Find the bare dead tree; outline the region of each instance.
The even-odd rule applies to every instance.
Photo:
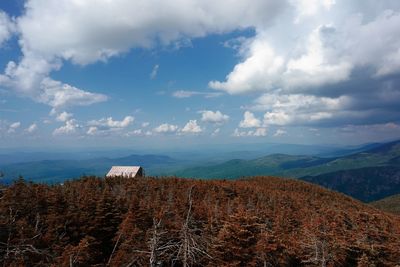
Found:
[[[153,218],[153,224],[150,237],[147,243],[148,245],[148,250],[133,250],[133,252],[141,254],[145,254],[149,256],[149,265],[152,267],[160,266],[162,262],[162,257],[167,254],[174,250],[178,247],[174,241],[167,241],[163,240],[163,236],[168,232],[162,230],[162,220],[160,219]],[[137,259],[133,259],[134,260],[127,265],[129,266],[133,266]]]
[[[316,229],[313,231],[306,230],[305,233],[307,239],[302,241],[301,243],[304,248],[309,251],[309,257],[301,261],[304,263],[312,263],[322,267],[326,267],[330,261],[334,260],[334,255],[332,252],[332,248],[330,244],[328,239],[326,238],[327,234],[326,229],[323,227]]]
[[[120,240],[122,236],[122,232],[121,232],[118,237],[111,253],[107,263],[107,266],[109,266],[111,262],[113,256],[115,252],[117,247],[118,247]]]
[[[206,256],[204,257],[212,258],[206,251],[203,240],[201,238],[197,233],[201,232],[201,230],[197,228],[192,226],[192,205],[193,203],[192,198],[192,194],[194,186],[189,189],[188,196],[188,208],[185,220],[179,233],[179,240],[176,245],[178,249],[176,253],[176,256],[173,262],[180,260],[183,266],[186,267],[190,266],[194,263],[201,257]]]
[[[14,234],[14,230],[16,226],[16,219],[19,211],[14,211],[13,208],[9,207],[8,226],[8,233],[6,242],[0,242],[0,253],[3,254],[4,252],[3,260],[3,264],[6,264],[6,260],[12,258],[24,257],[28,254],[34,254],[42,256],[49,260],[52,257],[49,253],[47,249],[40,249],[36,248],[33,244],[34,240],[40,237],[42,233],[41,234],[39,226],[40,222],[40,217],[37,213],[35,224],[35,236],[28,238],[21,238],[17,239],[13,238]]]
[[[149,245],[150,256],[149,261],[151,267],[155,267],[159,265],[160,263],[160,258],[165,254],[172,249],[176,247],[176,245],[171,241],[166,242],[162,242],[162,236],[167,233],[166,231],[162,231],[161,223],[161,219],[157,220],[158,219],[153,218],[153,224],[152,235],[148,243]]]

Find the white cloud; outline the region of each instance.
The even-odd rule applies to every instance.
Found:
[[[267,130],[264,126],[263,128],[258,128],[254,131],[253,136],[266,136],[267,134]]]
[[[220,112],[219,110],[215,111],[216,112],[209,110],[198,111],[201,113],[202,117],[201,116],[201,121],[211,123],[221,124],[226,122],[229,120],[229,116]]]
[[[400,72],[400,18],[399,5],[389,3],[383,4],[371,2],[367,3],[368,9],[345,1],[334,1],[302,0],[289,2],[296,7],[294,24],[285,20],[267,29],[258,26],[256,36],[240,43],[239,54],[242,59],[226,77],[225,81],[210,81],[209,86],[214,89],[226,91],[231,94],[247,93],[256,91],[269,92],[281,89],[287,92],[295,92],[300,89],[304,91],[349,80],[355,71],[370,68],[375,74],[365,74],[367,79]]]
[[[97,134],[98,132],[98,128],[94,126],[93,126],[89,127],[89,128],[86,133],[87,135],[91,135],[93,136]]]
[[[281,1],[265,0],[243,1],[228,0],[223,2],[204,0],[139,1],[123,0],[118,1],[60,0],[55,2],[39,0],[27,0],[21,16],[13,20],[0,10],[0,46],[15,33],[21,48],[20,62],[10,61],[0,77],[0,86],[13,90],[16,94],[48,105],[58,112],[69,106],[78,105],[89,105],[107,100],[107,96],[91,92],[51,78],[52,73],[60,70],[66,61],[83,66],[124,54],[137,47],[148,49],[163,46],[179,46],[193,38],[245,29],[254,29],[255,36],[246,39],[240,38],[228,45],[238,51],[239,61],[225,79],[218,77],[209,83],[209,87],[233,94],[255,92],[261,92],[275,95],[274,102],[257,100],[252,110],[265,110],[264,125],[273,124],[281,125],[322,121],[354,113],[346,108],[346,99],[357,102],[356,96],[347,97],[348,91],[332,92],[331,86],[351,79],[362,70],[362,79],[383,79],[400,72],[400,5],[398,1],[374,1],[368,0],[357,3],[341,0],[317,0]],[[209,92],[180,90],[173,93],[173,97],[184,98],[196,96],[211,97],[221,96],[221,92]],[[242,127],[262,127],[261,122],[251,124],[243,123]],[[375,99],[373,93],[367,93],[359,99]],[[155,65],[151,76],[156,77],[159,65]]]
[[[127,135],[124,135],[128,137],[135,136],[151,136],[152,134],[152,132],[150,131],[146,131],[142,129],[137,129],[132,131],[131,131],[125,134]]]
[[[72,119],[67,121],[66,120],[65,125],[64,125],[58,128],[57,128],[53,131],[53,135],[64,135],[73,134],[77,132],[77,128],[78,130],[81,126],[78,124],[77,124],[76,120]]]
[[[119,121],[115,120],[114,121],[112,117],[104,118],[103,118],[99,120],[92,120],[88,122],[88,125],[91,126],[95,126],[97,127],[109,129],[110,128],[125,128],[132,124],[134,120],[134,117],[130,116],[126,116],[123,120]]]
[[[11,133],[15,133],[18,128],[20,128],[21,124],[20,122],[13,122],[15,123],[11,123],[8,128],[8,131],[6,132]]]
[[[42,94],[37,97],[38,101],[49,105],[52,107],[57,109],[69,106],[84,106],[89,105],[100,102],[106,101],[107,99],[106,95],[92,93],[79,89],[70,85],[66,84],[46,78],[41,81]]]
[[[273,1],[257,0],[250,3],[230,0],[223,3],[213,1],[193,0],[181,1],[177,0],[167,1],[133,1],[129,0],[111,1],[82,1],[60,0],[55,3],[51,3],[39,0],[29,0],[26,4],[26,14],[18,20],[24,46],[43,54],[68,59],[75,63],[83,65],[101,60],[106,60],[110,57],[123,53],[134,47],[153,47],[158,40],[164,45],[194,37],[201,37],[211,33],[220,33],[257,25],[267,25],[276,15],[286,3]]]
[[[155,79],[158,73],[159,67],[159,66],[157,63],[153,68],[151,74],[150,72],[150,77],[153,81]]]
[[[30,97],[37,102],[46,104],[56,109],[58,109],[69,106],[83,106],[105,101],[108,99],[106,95],[88,92],[67,84],[52,79],[46,76],[53,70],[58,70],[61,66],[58,60],[49,61],[39,56],[29,54],[24,57],[18,65],[14,61],[9,62],[3,75],[0,75],[0,84],[15,91],[18,95]]]
[[[279,137],[287,134],[287,131],[282,129],[277,129],[275,133],[272,135],[275,137]]]
[[[249,111],[245,111],[244,116],[244,118],[241,122],[240,120],[239,127],[242,128],[253,128],[260,127],[261,125],[261,121],[257,118],[255,117],[253,113]]]
[[[167,1],[133,1],[129,0],[113,1],[104,0],[95,2],[87,0],[83,1],[61,0],[54,2],[39,0],[27,0],[24,5],[25,9],[21,16],[16,19],[16,27],[21,48],[22,56],[19,64],[11,61],[7,67],[4,74],[0,76],[0,84],[15,91],[18,95],[31,98],[36,101],[47,104],[55,108],[70,105],[88,105],[107,100],[106,96],[88,92],[60,81],[55,81],[50,78],[51,73],[60,69],[65,61],[69,61],[74,64],[85,65],[101,61],[106,61],[111,57],[123,54],[134,48],[151,48],[157,45],[180,47],[182,43],[190,42],[190,38],[202,37],[212,33],[223,33],[256,25],[266,25],[271,22],[278,12],[286,4],[270,0],[257,0],[250,3],[233,1],[217,3],[213,1],[194,0],[182,1],[177,0]],[[3,11],[0,16],[0,43],[9,38],[13,23]],[[210,94],[206,96],[216,96]]]
[[[208,84],[212,88],[222,90],[232,94],[252,92],[253,91],[269,91],[284,88],[287,90],[298,87],[316,86],[343,81],[349,78],[352,69],[352,65],[343,59],[335,57],[335,62],[328,58],[320,36],[323,27],[319,27],[311,33],[306,44],[306,51],[299,57],[291,58],[287,55],[279,55],[271,45],[269,41],[269,36],[261,33],[249,42],[245,43],[243,48],[246,52],[245,60],[235,66],[233,70],[226,78],[226,82],[212,81]]]
[[[169,123],[164,123],[153,129],[154,132],[159,133],[173,133],[177,131],[178,130],[178,126],[177,125],[167,124]]]
[[[291,4],[294,5],[297,11],[297,15],[294,20],[294,23],[297,24],[301,22],[301,20],[302,20],[308,17],[314,16],[323,9],[329,10],[336,2],[335,0],[290,0]]]
[[[255,100],[255,105],[252,107],[256,110],[278,110],[276,109],[288,110],[297,112],[301,110],[309,112],[318,111],[322,109],[327,110],[337,110],[344,109],[350,106],[352,100],[346,96],[342,96],[337,98],[323,97],[319,97],[311,95],[297,94],[286,95],[284,94],[264,94]]]
[[[201,127],[197,124],[197,120],[189,120],[186,125],[182,128],[181,132],[184,133],[199,133],[203,131]]]
[[[140,125],[144,128],[145,128],[149,126],[151,124],[148,122],[144,122]]]
[[[257,137],[263,137],[267,135],[267,128],[265,127],[261,127],[259,128],[254,129],[256,130],[241,131],[238,129],[237,128],[235,129],[233,134],[231,134],[235,137],[252,137],[250,136]]]
[[[259,111],[267,111],[264,115],[264,125],[272,125],[305,124],[312,123],[333,118],[335,115],[339,115],[350,107],[353,101],[350,97],[342,96],[337,98],[319,97],[311,95],[295,94],[290,95],[278,94],[264,94],[255,100],[255,104],[252,108]]]
[[[0,10],[0,47],[10,38],[15,31],[15,25],[14,23],[6,13]]]
[[[218,97],[222,95],[222,93],[216,92],[208,92],[192,91],[181,90],[173,92],[172,96],[176,98],[189,98],[195,96],[202,96],[206,98],[213,98]]]
[[[71,119],[73,116],[73,114],[71,113],[65,112],[65,111],[57,115],[56,120],[62,122],[64,122]]]
[[[220,128],[218,128],[214,130],[211,135],[213,136],[217,136],[220,132]]]
[[[26,127],[25,131],[29,133],[33,133],[37,131],[38,129],[38,127],[36,123],[31,124],[27,129]]]
[[[126,134],[126,136],[139,136],[143,135],[143,130],[141,129],[138,129],[131,131]]]

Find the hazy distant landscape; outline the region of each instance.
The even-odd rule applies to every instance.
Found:
[[[0,162],[0,169],[3,174],[2,183],[8,183],[21,176],[30,181],[43,182],[52,184],[91,175],[103,177],[113,165],[127,165],[136,164],[144,167],[147,175],[154,176],[172,176],[203,179],[237,179],[242,177],[261,176],[272,176],[289,177],[315,183],[336,191],[341,192],[365,202],[374,201],[392,195],[400,193],[400,140],[381,144],[370,144],[354,148],[331,150],[325,147],[289,146],[270,145],[270,149],[265,152],[271,154],[253,159],[246,159],[264,152],[256,150],[249,152],[240,152],[218,151],[217,153],[175,152],[171,156],[161,155],[131,155],[117,158],[97,157],[95,153],[90,153],[91,159],[86,153],[70,154],[69,157],[83,157],[79,160],[67,159],[30,161],[7,164]],[[322,150],[318,155],[304,155],[278,154],[272,153],[279,151],[316,152]],[[3,154],[3,158],[9,161],[13,158]],[[14,158],[19,158],[17,153]],[[69,154],[64,154],[65,158]]]

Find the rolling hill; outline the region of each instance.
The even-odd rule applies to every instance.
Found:
[[[26,183],[20,180],[0,191],[0,213],[7,216],[0,216],[0,265],[5,266],[72,266],[104,266],[212,266],[396,266],[400,261],[400,217],[384,212],[346,196],[302,181],[269,177],[258,177],[250,179],[231,181],[212,181],[171,178],[102,179],[91,177],[52,186],[42,184]]]
[[[355,169],[345,170],[313,176],[308,176],[300,178],[302,180],[323,186],[324,187],[343,193],[365,202],[369,202],[384,198],[385,197],[400,193],[400,168],[392,166],[383,166],[379,167],[370,167]]]
[[[384,211],[389,212],[400,215],[400,194],[398,194],[370,203],[370,204],[375,207]]]
[[[276,154],[251,160],[232,160],[222,163],[213,165],[192,167],[183,170],[177,173],[178,176],[195,178],[197,177],[210,179],[214,178],[225,179],[236,179],[242,177],[262,175],[274,175],[286,177],[298,178],[344,193],[361,200],[367,202],[379,199],[394,194],[400,193],[400,183],[399,179],[400,171],[400,141],[396,141],[378,145],[376,144],[371,145],[367,150],[341,157],[329,158],[325,158],[313,156],[297,156],[280,154]]]
[[[362,168],[367,167],[390,166],[399,166],[400,158],[400,141],[391,142],[379,145],[374,144],[370,149],[360,152],[342,157],[326,158],[311,156],[305,156],[301,155],[297,156],[281,154],[275,154],[251,160],[231,160],[223,163],[212,165],[197,166],[185,169],[177,173],[178,176],[196,178],[196,177],[207,178],[214,178],[231,179],[248,176],[263,175],[276,175],[297,178],[307,176],[314,176],[337,171]]]

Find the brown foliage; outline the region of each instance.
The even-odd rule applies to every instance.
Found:
[[[7,266],[209,266],[394,266],[400,262],[400,218],[377,210],[348,197],[303,182],[269,177],[263,177],[234,181],[211,181],[170,178],[142,178],[128,179],[118,178],[102,179],[91,177],[52,186],[27,183],[20,180],[0,192],[0,265]]]

